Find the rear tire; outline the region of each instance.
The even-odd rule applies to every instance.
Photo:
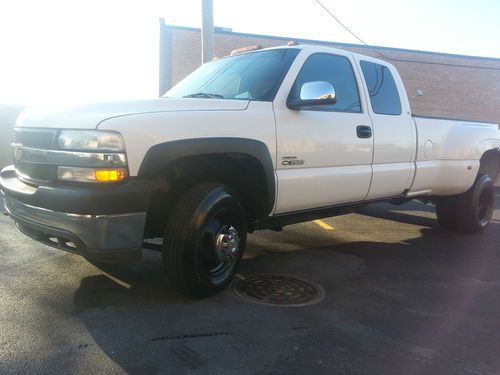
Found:
[[[483,231],[487,226],[491,220],[495,205],[495,194],[492,179],[487,175],[479,175],[474,184],[469,190],[457,198],[457,220],[459,228],[464,232],[473,233],[477,233]]]
[[[193,188],[185,193],[180,199],[172,211],[167,224],[164,237],[163,260],[168,279],[177,290],[190,297],[200,298],[212,295],[224,289],[232,281],[245,246],[247,230],[247,223],[243,208],[239,202],[226,186],[212,183],[204,183]]]

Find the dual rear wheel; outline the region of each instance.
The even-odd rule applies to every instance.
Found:
[[[460,195],[439,198],[436,203],[436,210],[438,221],[443,228],[450,229],[458,229],[464,232],[473,233],[478,233],[485,229],[491,220],[495,205],[494,183],[488,175],[479,175],[474,184],[468,191]]]

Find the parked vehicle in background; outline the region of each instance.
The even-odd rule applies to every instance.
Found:
[[[22,232],[43,243],[99,260],[126,261],[139,259],[143,247],[154,247],[148,239],[162,237],[161,249],[168,278],[175,287],[190,296],[204,297],[222,290],[233,278],[245,246],[247,232],[262,229],[280,230],[286,225],[351,212],[370,203],[382,201],[401,203],[415,198],[435,203],[439,222],[443,227],[468,232],[480,232],[489,224],[495,203],[493,184],[500,171],[500,132],[497,124],[417,116],[412,116],[404,86],[396,69],[387,62],[341,50],[315,46],[291,46],[245,52],[205,64],[158,99],[85,105],[53,111],[25,110],[16,123],[13,146],[14,164],[2,170],[0,182],[6,208]]]

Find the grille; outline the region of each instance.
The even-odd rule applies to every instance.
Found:
[[[25,147],[35,148],[40,149],[53,149],[54,143],[54,139],[55,131],[45,129],[35,130],[15,129],[13,137],[13,142],[16,143],[21,144]]]
[[[21,162],[16,162],[15,164],[17,172],[20,177],[24,179],[35,181],[49,181],[51,173],[52,166],[44,164],[25,163]]]
[[[57,130],[53,129],[27,129],[22,128],[18,129],[15,129],[13,136],[13,143],[18,144],[24,147],[47,150],[54,149],[54,141]],[[20,156],[14,158],[14,163],[20,178],[29,182],[48,182],[51,178],[53,166],[46,164],[34,163],[30,163],[23,161],[22,152]]]

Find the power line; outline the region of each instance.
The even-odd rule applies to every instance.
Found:
[[[382,53],[374,47],[370,45],[369,45],[352,31],[333,14],[320,0],[313,0],[318,4],[331,16],[334,20],[348,32],[364,45],[372,49],[383,58],[391,60],[396,60]]]
[[[500,71],[500,68],[479,66],[474,66],[461,64],[443,63],[437,62],[423,61],[408,59],[403,59],[393,58],[386,55],[381,52],[376,48],[368,44],[352,31],[343,23],[323,4],[321,0],[313,0],[325,11],[341,26],[349,33],[353,36],[365,46],[371,49],[383,58],[392,61],[412,63],[416,63],[425,64],[447,66],[455,67],[468,68],[490,70]]]
[[[371,47],[353,32],[336,17],[320,0],[315,0],[332,18],[348,32],[363,44],[369,47]]]

